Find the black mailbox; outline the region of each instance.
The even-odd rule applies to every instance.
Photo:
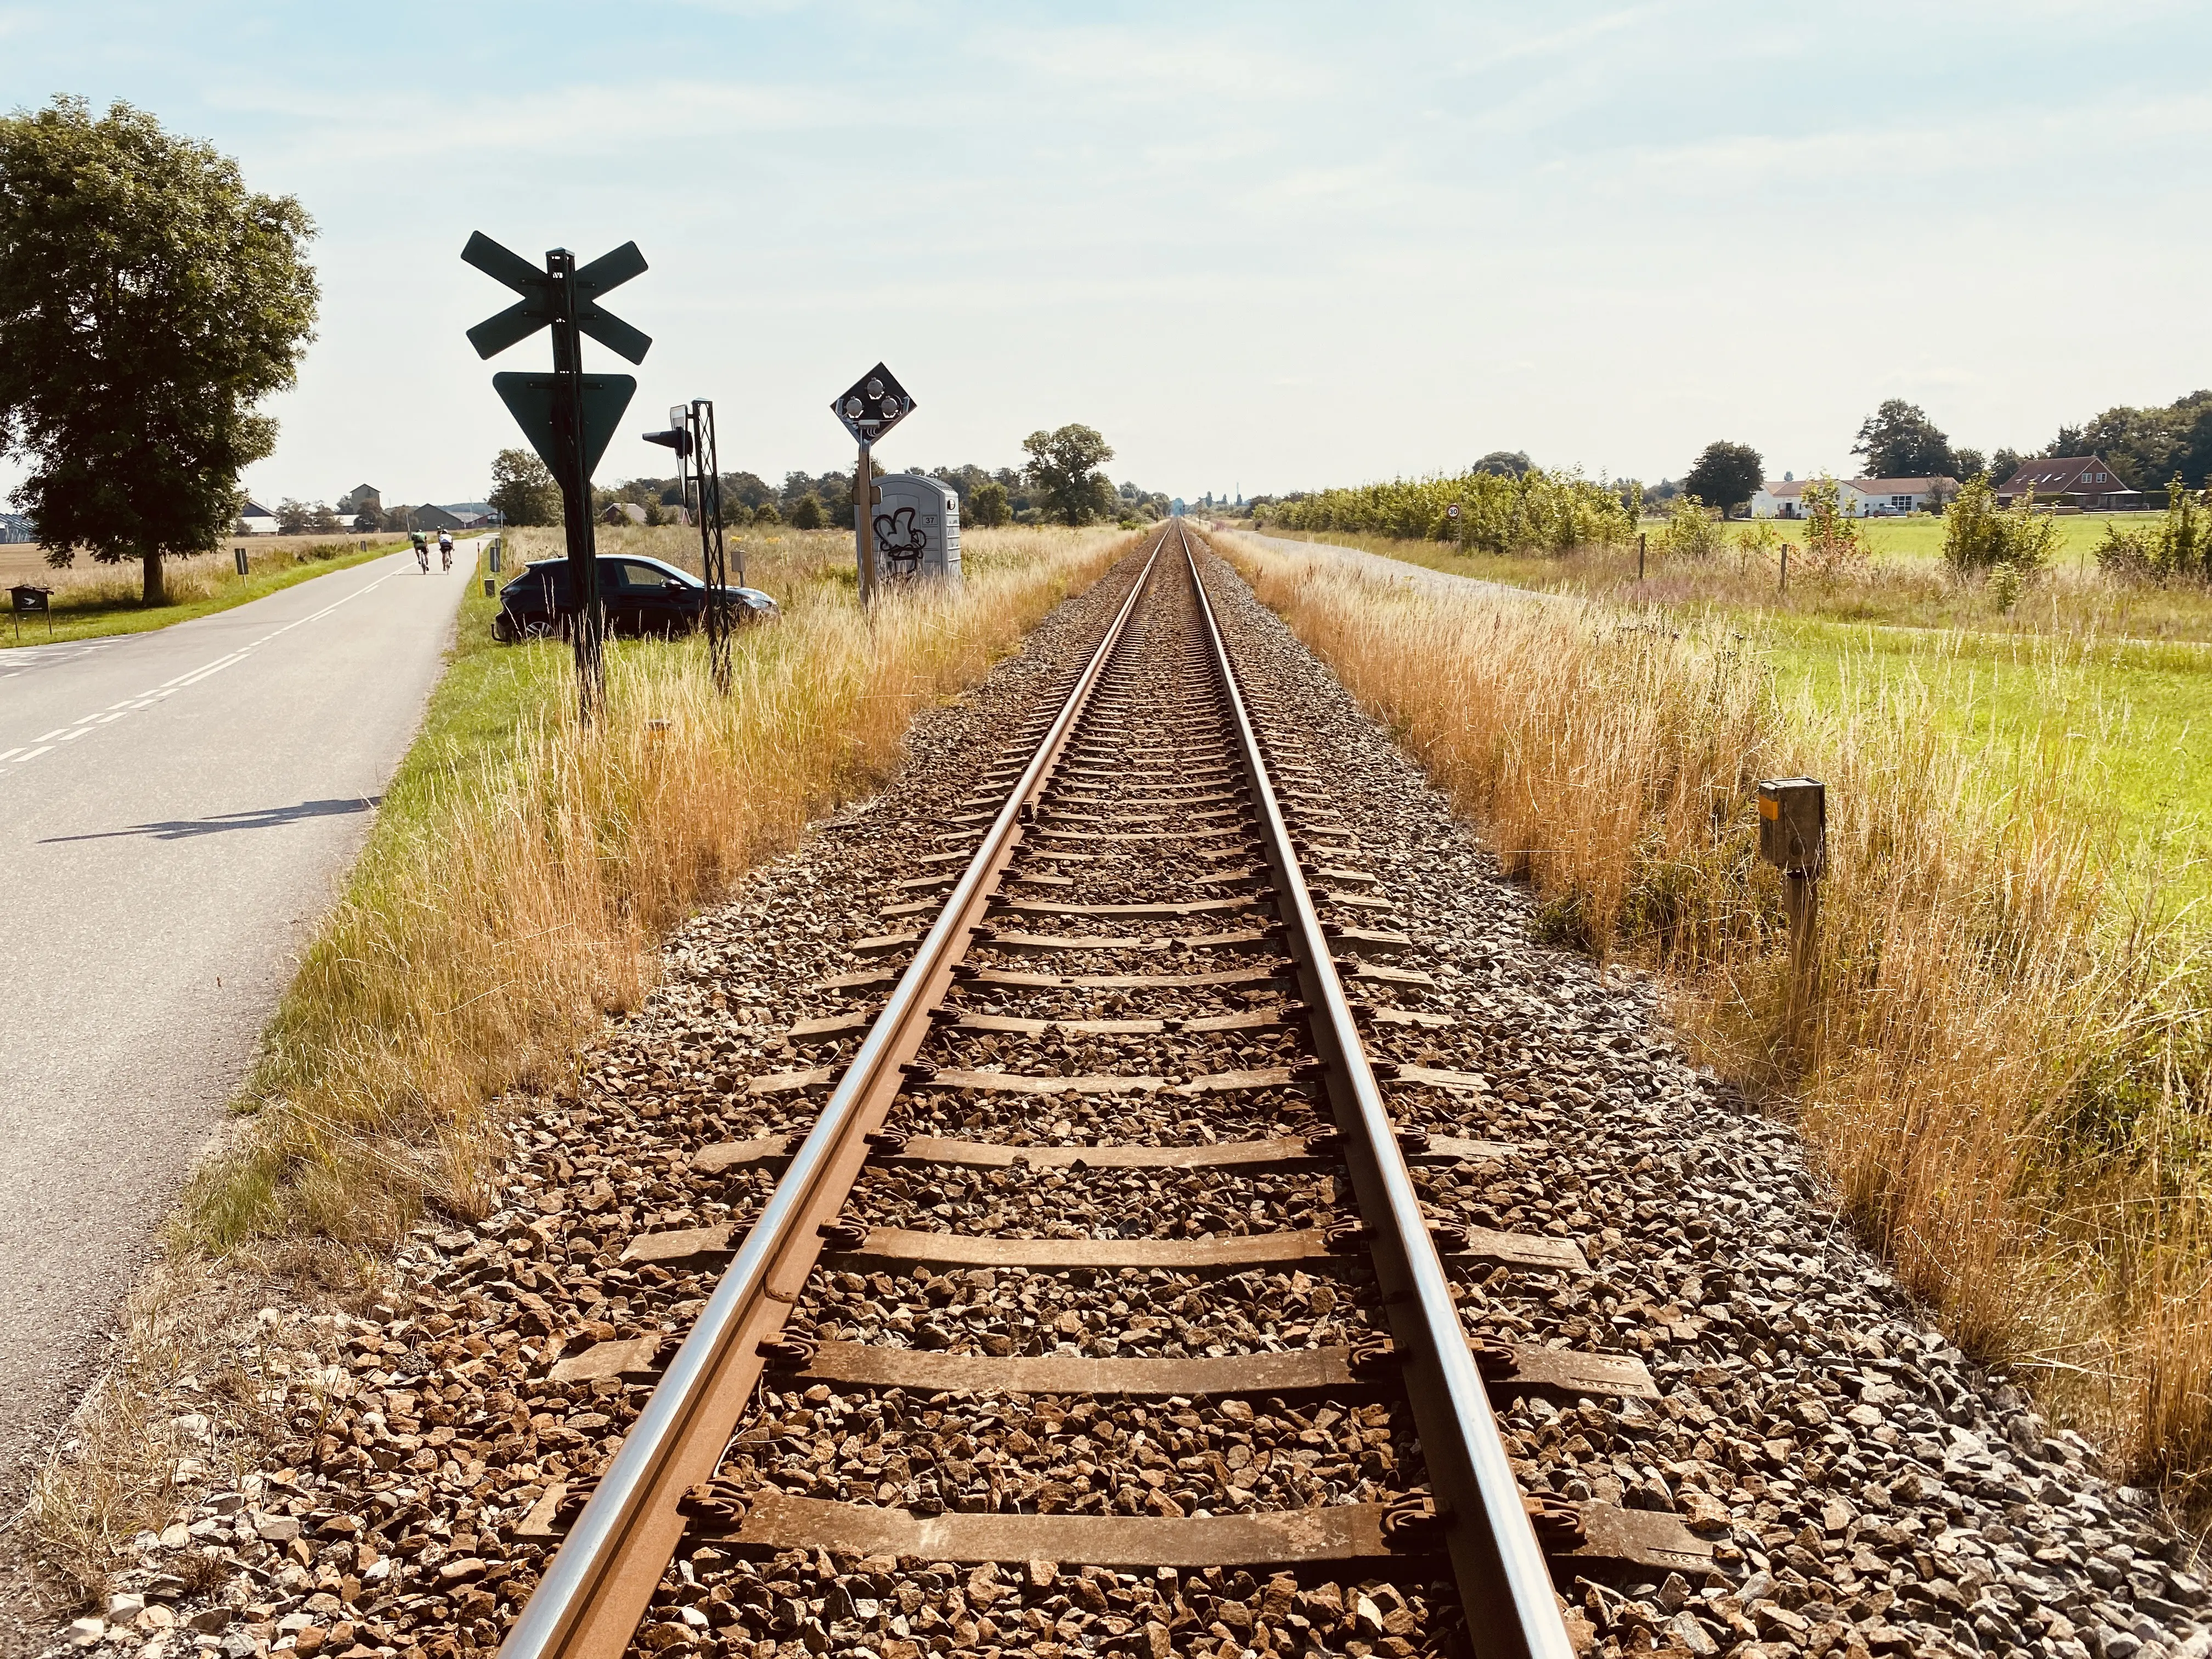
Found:
[[[1759,859],[1790,874],[1818,878],[1822,872],[1825,857],[1825,787],[1820,781],[1805,777],[1763,781],[1757,787],[1759,819]]]

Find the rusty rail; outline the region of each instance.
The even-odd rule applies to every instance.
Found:
[[[824,1244],[821,1228],[835,1219],[902,1083],[901,1067],[914,1058],[929,1030],[928,1012],[939,1000],[998,879],[1021,840],[1024,815],[1042,789],[1117,645],[1167,540],[1164,530],[1096,650],[1036,749],[759,1217],[500,1649],[503,1659],[619,1659],[685,1530],[678,1504],[688,1488],[709,1478],[764,1367],[759,1344],[775,1338]]]
[[[1335,965],[1334,957],[1269,775],[1264,744],[1255,730],[1188,536],[1177,529],[1244,763],[1284,923],[1317,1045],[1328,1066],[1328,1085],[1339,1123],[1347,1133],[1346,1152],[1359,1208],[1368,1220],[1376,1268],[1434,1495],[1437,1518],[1458,1585],[1472,1648],[1480,1659],[1571,1659],[1573,1650],[1558,1607],[1549,1570],[1529,1521],[1438,1254]]]

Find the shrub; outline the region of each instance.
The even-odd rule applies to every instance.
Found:
[[[754,524],[759,526],[775,526],[781,523],[781,514],[774,502],[763,502],[753,511],[751,517]]]
[[[1670,516],[1657,537],[1661,550],[1669,556],[1709,558],[1723,549],[1727,539],[1716,511],[1706,507],[1696,495],[1686,492],[1675,497]]]
[[[2109,522],[2105,527],[2104,537],[2094,550],[2099,568],[2117,579],[2136,581],[2155,580],[2157,575],[2154,562],[2154,532],[2145,528],[2122,529]]]
[[[793,526],[801,530],[816,530],[823,527],[825,520],[823,506],[818,496],[811,491],[801,496],[794,507],[792,520]]]
[[[2027,577],[2019,564],[2006,562],[1992,568],[1987,584],[1989,595],[1995,608],[2002,614],[2008,614],[2026,588]]]
[[[1777,555],[1784,540],[1781,533],[1771,520],[1755,520],[1735,533],[1735,544],[1741,552],[1756,557],[1767,558]]]
[[[2176,475],[2168,487],[2168,505],[2164,520],[2150,533],[2150,562],[2160,580],[2178,576],[2201,580],[2212,573],[2212,488],[2202,496],[2188,489],[2181,476]]]
[[[1824,477],[1808,482],[1802,495],[1806,526],[1802,565],[1807,578],[1828,585],[1865,572],[1867,557],[1858,524],[1841,511],[1838,489],[1833,480]]]
[[[1946,514],[1943,557],[1954,573],[1963,576],[2008,564],[2026,572],[2048,563],[2058,541],[2058,526],[2047,515],[2034,513],[2033,491],[2008,508],[1997,504],[1994,487],[1984,476],[1968,481]]]
[[[1634,521],[1614,488],[1569,471],[1550,472],[1532,467],[1517,477],[1477,470],[1459,475],[1321,491],[1278,502],[1269,510],[1268,521],[1279,528],[1310,532],[1362,532],[1399,538],[1455,541],[1463,547],[1493,554],[1534,551],[1560,553],[1582,546],[1618,544],[1633,535]],[[1456,519],[1446,510],[1454,505],[1461,509]]]

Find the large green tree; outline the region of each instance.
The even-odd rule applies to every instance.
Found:
[[[13,499],[33,517],[54,562],[66,563],[81,547],[101,562],[141,561],[146,605],[163,602],[162,558],[214,549],[235,520],[240,471],[272,451],[276,423],[255,408],[265,396],[290,386],[314,320],[319,290],[304,249],[315,228],[296,199],[249,191],[236,163],[205,143],[166,132],[154,116],[118,101],[96,118],[84,99],[63,97],[40,111],[0,118],[0,453],[28,460],[29,472]]]
[[[1026,477],[1036,492],[1043,514],[1048,520],[1079,526],[1116,515],[1119,503],[1114,487],[1100,468],[1115,453],[1099,432],[1087,426],[1072,423],[1050,432],[1036,430],[1022,441],[1030,459],[1025,469]]]
[[[1850,453],[1863,457],[1867,477],[1902,477],[1955,476],[1960,465],[1947,436],[1918,406],[1897,398],[1886,399],[1863,423]]]
[[[485,500],[501,514],[505,524],[512,526],[550,526],[562,522],[562,505],[556,481],[545,464],[532,450],[510,447],[497,452],[491,465],[491,487]]]
[[[1718,440],[1708,445],[1681,482],[1681,489],[1729,514],[1747,505],[1765,480],[1762,454],[1747,445]]]

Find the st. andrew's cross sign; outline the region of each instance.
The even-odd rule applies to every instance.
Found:
[[[543,270],[479,232],[473,234],[462,252],[464,260],[518,292],[520,301],[468,331],[468,339],[483,359],[490,357],[544,328],[551,331],[553,362],[551,374],[505,373],[494,376],[495,387],[562,491],[580,707],[588,720],[600,689],[600,648],[603,624],[591,510],[590,479],[635,390],[635,380],[628,375],[585,375],[580,369],[580,338],[586,335],[634,363],[641,362],[651,343],[649,337],[599,306],[599,297],[647,270],[647,262],[633,241],[580,268],[565,248],[550,251]]]

